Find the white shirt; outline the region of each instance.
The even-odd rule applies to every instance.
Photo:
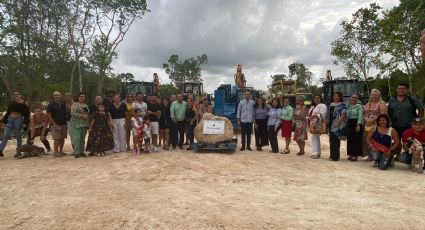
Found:
[[[326,121],[327,112],[327,108],[325,104],[321,103],[316,106],[311,106],[308,114],[309,116],[313,116],[319,114],[323,117],[321,118]],[[313,120],[316,121],[316,118]]]
[[[132,107],[133,111],[136,109],[140,109],[141,111],[141,116],[143,117],[147,115],[148,108],[146,103],[144,102],[138,103],[140,102],[135,101],[134,103],[133,101]]]

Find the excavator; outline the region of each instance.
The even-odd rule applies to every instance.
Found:
[[[215,115],[227,117],[231,121],[234,128],[238,127],[237,126],[236,119],[236,115],[238,104],[244,97],[246,91],[250,91],[254,101],[258,96],[258,92],[252,87],[246,86],[246,80],[245,76],[242,71],[242,65],[238,63],[237,68],[235,76],[234,74],[235,85],[227,84],[221,84],[214,92],[214,110],[213,112]]]
[[[131,93],[135,94],[139,92],[143,93],[146,96],[154,96],[152,95],[160,96],[160,86],[159,77],[157,73],[153,73],[153,81],[151,82],[139,81],[126,82],[122,83],[121,88],[121,95],[122,99],[125,99],[127,94]]]

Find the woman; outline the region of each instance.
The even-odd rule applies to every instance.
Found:
[[[267,125],[268,129],[268,135],[273,154],[274,153],[278,153],[279,151],[278,145],[277,134],[280,128],[281,122],[281,110],[277,99],[272,99],[271,104],[270,110],[269,110],[267,115],[268,115]]]
[[[74,154],[75,158],[83,157],[87,156],[84,153],[84,148],[85,138],[87,133],[87,129],[89,125],[89,111],[90,111],[88,106],[85,102],[86,98],[84,93],[79,93],[78,98],[78,102],[74,103],[71,108],[71,121],[70,119],[71,134],[74,147]]]
[[[170,115],[170,106],[169,101],[167,98],[163,98],[165,99],[162,99],[161,108],[161,115],[159,120],[160,134],[159,136],[163,143],[163,150],[169,150],[169,131],[170,125],[173,122]]]
[[[268,111],[261,98],[257,98],[255,106],[254,104],[254,130],[255,134],[256,150],[258,151],[262,151],[262,147],[268,145],[268,138],[267,121],[267,117]]]
[[[134,94],[132,93],[128,93],[126,99],[124,103],[126,106],[127,111],[126,112],[126,137],[127,151],[130,151],[130,141],[132,128],[132,124],[131,120],[133,116],[132,105],[134,101]]]
[[[7,111],[5,115],[1,121],[5,124],[4,128],[4,132],[2,140],[0,144],[0,157],[3,157],[3,151],[5,148],[10,136],[13,130],[17,141],[17,147],[22,145],[21,129],[28,127],[30,115],[29,109],[26,103],[22,100],[20,92],[15,91],[13,94],[13,100],[8,106]],[[21,154],[18,151],[15,155],[15,157],[20,157]]]
[[[127,108],[125,104],[121,102],[120,94],[115,94],[113,98],[113,103],[109,108],[112,120],[112,125],[113,129],[112,129],[114,148],[113,147],[113,152],[117,153],[126,151],[126,126]]]
[[[189,98],[188,98],[186,103],[187,103],[186,113],[185,114],[186,122],[187,138],[189,142],[189,148],[188,146],[187,150],[193,150],[192,146],[194,142],[194,129],[197,123],[197,118],[198,116],[197,111],[193,106],[193,100]]]
[[[109,112],[109,107],[108,109],[105,105],[104,107],[103,101],[101,96],[96,96],[95,99],[95,103],[90,105],[89,108],[89,123],[90,125],[95,115],[99,110],[99,106],[103,106],[105,112],[109,118],[108,120],[109,124],[109,126],[112,126],[112,120],[111,116]],[[89,156],[93,156],[97,155],[93,152],[93,147],[92,145],[94,142],[93,132],[89,132],[88,134],[88,138],[86,146],[86,151],[90,151]],[[112,139],[111,142],[113,143]]]
[[[282,129],[281,134],[285,141],[286,146],[284,150],[282,150],[281,154],[289,154],[290,152],[289,146],[291,141],[292,130],[293,110],[292,106],[290,106],[288,97],[283,100],[284,105],[281,112],[281,123]]]
[[[358,95],[355,93],[351,95],[350,102],[348,108],[348,112],[347,135],[347,150],[348,160],[357,161],[358,156],[362,156],[362,145],[363,123],[363,109],[362,105],[358,103]]]
[[[389,118],[386,114],[382,114],[377,117],[377,126],[374,131],[369,132],[367,140],[369,146],[373,155],[373,161],[372,166],[374,167],[378,166],[382,171],[388,168],[392,160],[392,152],[399,147],[400,143],[398,135],[395,129],[390,128],[390,122]],[[392,141],[395,144],[391,145]]]
[[[313,100],[311,107],[308,114],[310,115],[308,117],[309,125],[315,124],[316,125],[322,125],[323,122],[326,122],[327,109],[326,105],[322,103],[322,99],[320,95],[316,95]],[[312,149],[311,158],[316,159],[320,158],[321,154],[321,146],[320,139],[321,133],[311,133],[312,145]]]
[[[35,138],[35,137],[40,136],[40,139],[47,151],[46,154],[50,153],[51,152],[51,148],[48,140],[46,139],[47,133],[48,118],[47,114],[43,112],[42,107],[41,105],[35,105],[33,109],[34,114],[30,117],[30,133],[28,136],[28,143],[33,143]]]
[[[294,127],[295,125],[294,139],[296,142],[300,150],[297,154],[299,156],[303,155],[306,153],[304,152],[305,146],[305,140],[307,140],[307,122],[306,117],[308,113],[308,109],[304,103],[304,98],[305,97],[301,96],[297,98],[297,103],[293,118],[294,118]]]
[[[99,155],[104,156],[106,151],[111,150],[114,146],[113,133],[112,135],[111,129],[114,125],[111,125],[110,116],[105,110],[105,106],[103,104],[99,104],[97,108],[99,109],[93,114],[92,119],[90,125],[89,132],[92,138],[90,145],[90,152],[92,157],[93,153],[99,156]],[[122,128],[125,124],[121,124]]]
[[[368,152],[368,147],[366,139],[367,135],[368,137],[368,132],[375,129],[376,125],[376,121],[377,117],[381,114],[387,114],[388,110],[388,108],[384,101],[382,99],[380,91],[376,89],[372,89],[371,92],[369,102],[363,107],[364,115],[364,124],[365,122],[364,129],[365,133],[364,134],[363,149],[363,153],[365,156]],[[372,160],[372,156],[369,155],[368,160]]]
[[[343,100],[343,96],[341,92],[336,92],[333,96],[333,102],[330,104],[328,116],[329,131],[330,151],[330,160],[338,161],[340,157],[340,144],[341,140],[346,140],[347,116],[347,104]]]
[[[207,98],[204,98],[203,101],[203,103],[199,105],[199,119],[201,119],[205,113],[212,113],[212,107],[210,103]]]
[[[74,102],[74,98],[72,94],[70,93],[65,93],[65,99],[66,109],[66,113],[67,129],[71,139],[71,144],[72,142],[73,143],[72,139],[72,136],[70,132],[71,128],[70,128],[71,110],[71,108]],[[74,148],[73,144],[72,145],[73,151],[74,149]]]

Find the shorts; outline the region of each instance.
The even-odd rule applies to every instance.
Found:
[[[157,122],[152,122],[150,123],[151,125],[152,134],[157,134],[155,135],[159,134],[159,123]]]
[[[55,129],[52,125],[51,128],[51,135],[53,140],[59,140],[67,138],[67,125],[58,125]]]

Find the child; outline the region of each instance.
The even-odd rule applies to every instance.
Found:
[[[93,116],[89,130],[93,137],[91,145],[91,152],[95,153],[98,156],[104,156],[106,151],[112,149],[113,145],[113,141],[111,128],[112,128],[109,114],[105,112],[105,106],[102,104],[98,104],[98,111]]]
[[[134,113],[135,117],[131,118],[131,122],[133,129],[134,152],[134,154],[139,155],[140,153],[140,149],[142,148],[142,144],[144,135],[144,127],[143,120],[141,116],[142,112],[141,113],[141,109],[137,108],[135,110],[134,108]]]
[[[151,133],[151,128],[152,128],[150,124],[150,120],[148,116],[145,116],[143,120],[144,128],[143,127],[144,137],[144,152],[146,153],[150,153],[149,149],[150,145]]]

